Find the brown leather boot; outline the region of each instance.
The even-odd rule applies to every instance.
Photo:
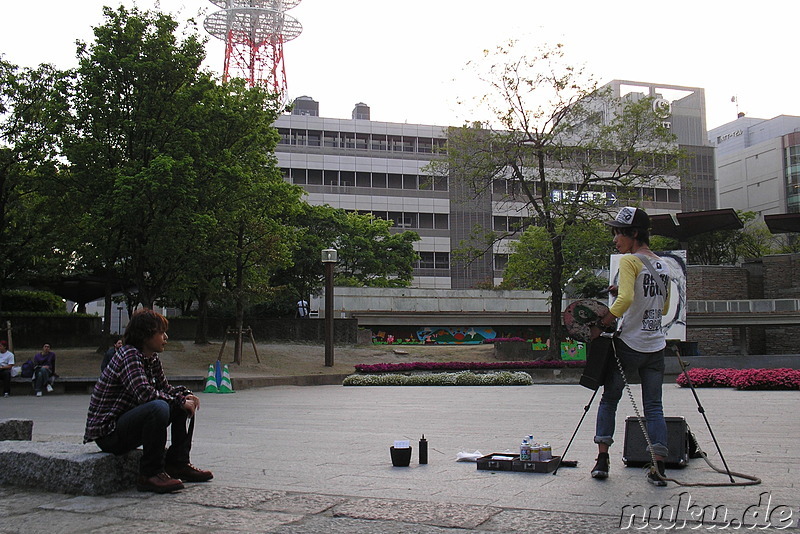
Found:
[[[138,491],[144,492],[146,491],[158,493],[167,493],[183,489],[185,487],[180,480],[173,478],[165,472],[162,472],[155,475],[148,477],[144,475],[139,476],[136,486]]]
[[[204,482],[212,479],[213,475],[211,471],[198,469],[190,463],[181,465],[173,464],[167,464],[165,467],[165,471],[172,477],[187,482]]]

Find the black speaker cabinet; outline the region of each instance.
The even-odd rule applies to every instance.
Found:
[[[689,457],[689,429],[684,417],[665,417],[667,428],[669,454],[665,460],[665,465],[670,468],[683,467],[687,465]],[[647,442],[642,432],[638,418],[631,416],[626,418],[625,425],[625,433],[623,457],[623,462],[630,467],[639,467],[651,463],[651,457],[647,447]],[[645,418],[641,418],[643,423]]]

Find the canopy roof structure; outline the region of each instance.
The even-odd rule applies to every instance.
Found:
[[[682,212],[674,215],[664,214],[650,216],[651,228],[651,234],[674,238],[684,241],[694,236],[713,231],[722,230],[732,230],[741,229],[744,225],[734,209],[730,208],[690,212]]]

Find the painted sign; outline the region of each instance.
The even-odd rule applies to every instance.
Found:
[[[663,315],[661,319],[662,330],[668,340],[677,340],[686,341],[686,251],[655,252],[666,264],[670,272],[670,304],[667,314]],[[611,256],[610,265],[610,285],[618,285],[619,271],[619,262],[622,255],[616,254]],[[609,297],[609,306],[613,301],[613,297]]]

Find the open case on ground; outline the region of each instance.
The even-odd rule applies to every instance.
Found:
[[[477,470],[505,471],[527,472],[536,473],[548,473],[554,471],[558,464],[560,457],[554,455],[550,460],[544,461],[520,461],[519,454],[507,453],[494,453],[482,457],[477,460]]]

